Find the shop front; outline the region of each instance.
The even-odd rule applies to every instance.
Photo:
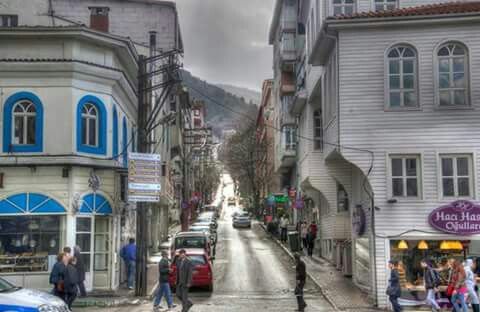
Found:
[[[19,193],[6,197],[0,201],[0,275],[17,285],[41,289],[49,289],[48,275],[56,260],[57,255],[65,244],[66,236],[66,209],[56,200],[46,195],[37,193]]]
[[[390,258],[399,261],[398,268],[402,293],[400,303],[405,306],[413,306],[425,304],[426,294],[424,283],[424,271],[420,264],[423,259],[431,260],[433,266],[439,273],[441,281],[438,299],[439,305],[450,306],[446,293],[449,280],[448,260],[453,259],[463,261],[468,258],[474,259],[476,264],[480,255],[480,221],[480,207],[471,202],[462,200],[446,205],[434,210],[429,216],[429,224],[435,231],[421,233],[417,236],[406,236],[395,239],[389,240]]]

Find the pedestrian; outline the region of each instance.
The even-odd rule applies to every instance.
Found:
[[[480,303],[478,295],[476,289],[476,278],[475,274],[473,270],[474,266],[475,265],[473,260],[471,259],[467,259],[465,263],[466,283],[466,285],[468,293],[468,297],[470,301],[472,306],[473,312],[480,312]]]
[[[301,237],[304,249],[308,249],[307,238],[308,231],[308,227],[307,222],[303,221],[301,224],[300,229]]]
[[[310,231],[313,235],[315,240],[317,238],[318,228],[318,227],[315,220],[313,221],[312,221],[309,227],[309,233]]]
[[[124,246],[121,250],[120,256],[124,261],[126,266],[127,272],[127,286],[129,290],[133,289],[134,283],[135,272],[136,258],[136,247],[135,240],[134,238],[130,238],[128,244]]]
[[[466,273],[464,268],[462,264],[456,259],[453,263],[452,269],[451,286],[453,290],[451,301],[454,307],[456,312],[468,312],[468,309],[465,298],[465,295],[468,291],[466,285]]]
[[[84,282],[85,280],[85,266],[83,261],[81,257],[81,249],[78,245],[74,247],[74,256],[76,264],[75,265],[76,268],[78,273],[78,287],[80,295],[80,297],[86,297],[86,290]]]
[[[176,280],[176,295],[180,300],[182,304],[182,312],[186,312],[189,311],[193,304],[188,298],[188,294],[190,286],[191,286],[193,270],[193,265],[190,259],[186,256],[186,252],[183,248],[179,252],[179,257],[176,264],[177,271]]]
[[[390,276],[386,293],[388,296],[394,312],[400,312],[403,310],[402,309],[398,302],[398,299],[401,295],[400,279],[399,276],[397,269],[398,262],[394,260],[390,260],[388,264],[388,268],[390,271]]]
[[[287,215],[283,215],[280,220],[280,226],[281,236],[280,238],[283,243],[287,242],[287,232],[289,220]]]
[[[307,305],[304,299],[304,288],[306,280],[306,267],[305,263],[301,260],[301,257],[299,253],[295,253],[294,257],[296,262],[296,284],[295,293],[297,300],[298,307],[298,311],[303,312],[307,306]]]
[[[313,257],[313,253],[315,242],[315,238],[313,233],[309,231],[308,232],[306,237],[307,249],[307,253],[309,257]]]
[[[67,257],[69,260],[72,256],[72,251],[70,247],[68,246],[67,246],[63,248],[63,252]]]
[[[424,283],[427,294],[426,301],[430,306],[433,312],[437,312],[441,310],[436,300],[436,293],[440,284],[440,278],[437,272],[433,269],[430,261],[426,259],[421,261],[421,266],[424,270]]]
[[[154,302],[154,309],[163,309],[160,306],[162,296],[166,296],[165,297],[169,310],[175,307],[172,296],[169,282],[169,278],[171,271],[170,267],[170,263],[168,259],[168,251],[162,251],[161,254],[162,258],[159,263],[159,285],[156,294]]]
[[[49,283],[53,285],[52,294],[64,300],[65,299],[64,282],[66,266],[65,267],[64,261],[67,257],[65,253],[61,252],[57,257],[57,261],[54,265],[50,274]]]
[[[76,257],[70,257],[70,258],[64,257],[64,263],[66,267],[65,274],[64,286],[65,292],[65,301],[71,310],[72,305],[76,298],[78,293],[78,282],[79,284],[78,272],[76,268]]]

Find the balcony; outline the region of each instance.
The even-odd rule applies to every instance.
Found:
[[[293,73],[286,72],[282,72],[281,74],[280,89],[282,96],[288,94],[293,95],[296,89],[294,76]]]
[[[294,98],[293,94],[288,96],[283,96],[281,99],[281,105],[282,105],[280,113],[280,125],[282,126],[295,124],[295,120],[294,116],[290,114],[291,107],[293,104]]]
[[[282,171],[291,167],[295,165],[296,159],[296,149],[297,145],[296,130],[296,126],[289,125],[291,126],[283,126],[281,136],[281,144],[277,145],[277,152],[279,164],[279,170]]]
[[[286,32],[281,34],[281,39],[279,49],[281,66],[282,70],[287,71],[293,71],[293,63],[296,61],[297,57],[296,42],[296,38],[295,40],[296,34],[293,32]]]
[[[305,62],[305,58],[302,58],[298,64],[296,70],[296,90],[294,98],[291,105],[289,109],[290,114],[295,115],[299,115],[303,109],[307,101],[308,94],[306,88],[306,77]]]

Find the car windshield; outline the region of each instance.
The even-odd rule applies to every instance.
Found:
[[[0,292],[6,292],[11,291],[19,288],[11,284],[5,280],[0,278]]]
[[[209,227],[199,226],[192,226],[190,229],[190,231],[197,232],[209,232],[210,228]]]
[[[204,248],[206,242],[206,238],[204,237],[177,237],[175,240],[175,247],[176,249],[197,248]]]

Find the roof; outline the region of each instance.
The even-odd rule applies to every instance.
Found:
[[[409,17],[433,16],[444,15],[461,14],[480,13],[480,1],[473,2],[454,2],[434,4],[411,7],[397,9],[385,11],[380,11],[376,12],[372,11],[366,12],[360,12],[350,15],[339,15],[328,18],[331,20],[350,20],[354,19],[377,18]]]
[[[191,231],[193,232],[180,232],[175,235],[175,237],[188,237],[201,236],[206,237],[206,235],[202,232],[195,232]]]

